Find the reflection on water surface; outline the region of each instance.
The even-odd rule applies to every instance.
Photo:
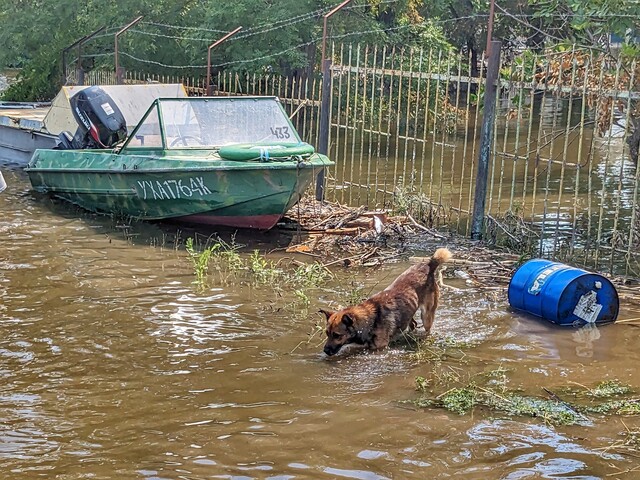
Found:
[[[342,355],[328,362],[321,352],[321,338],[308,339],[320,317],[314,312],[339,294],[354,276],[369,289],[379,288],[408,264],[390,264],[373,273],[336,271],[336,278],[325,289],[308,291],[312,300],[309,309],[277,309],[279,298],[269,286],[217,281],[203,292],[194,287],[192,269],[182,248],[175,248],[176,228],[139,223],[123,230],[107,218],[92,216],[29,194],[26,176],[20,170],[2,169],[10,187],[0,197],[0,375],[0,473],[3,478],[138,478],[142,479],[213,478],[352,478],[356,479],[421,478],[521,479],[528,478],[631,478],[638,460],[603,450],[625,429],[621,418],[592,416],[590,426],[552,427],[538,419],[514,418],[478,409],[463,417],[437,409],[416,409],[402,401],[415,398],[414,377],[429,375],[435,365],[417,360],[411,342],[400,342],[382,353]],[[542,388],[574,384],[591,385],[601,379],[618,379],[637,388],[638,329],[620,324],[587,331],[560,329],[510,312],[503,292],[491,295],[448,279],[463,291],[445,291],[434,334],[470,344],[463,359],[449,363],[458,372],[481,372],[503,367],[508,373],[510,386],[543,397]],[[264,251],[289,241],[273,233],[237,239]],[[628,416],[623,423],[634,429],[639,420]]]

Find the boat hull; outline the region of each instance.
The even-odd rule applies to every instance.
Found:
[[[26,169],[34,190],[59,197],[93,212],[134,218],[144,220],[167,220],[200,224],[267,230],[273,227],[300,198],[318,173],[331,162],[325,157],[317,154],[305,161],[251,162],[223,161],[218,158],[212,159],[195,154],[178,157],[142,155],[124,155],[103,151],[82,150],[78,151],[37,150]]]
[[[4,163],[9,163],[16,164],[22,167],[28,164],[35,150],[39,148],[44,149],[54,148],[56,144],[56,137],[52,135],[33,130],[23,129],[2,124],[2,118],[0,118],[0,159]]]

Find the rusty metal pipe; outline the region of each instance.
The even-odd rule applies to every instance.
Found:
[[[323,26],[322,48],[322,52],[321,65],[324,66],[324,61],[326,57],[326,46],[327,28],[327,24],[328,18],[335,14],[337,12],[349,3],[352,0],[346,0],[326,14],[324,15]]]
[[[241,25],[234,30],[228,33],[224,36],[212,44],[208,47],[207,62],[206,92],[206,96],[210,96],[211,94],[210,80],[211,76],[211,50],[215,47],[223,42],[235,34],[243,28]]]
[[[127,25],[118,31],[115,35],[114,49],[115,57],[115,64],[116,84],[122,84],[122,78],[119,65],[118,42],[118,37],[123,33],[140,21],[144,16],[139,16]]]
[[[70,45],[66,47],[62,50],[62,64],[63,80],[63,84],[66,84],[66,69],[67,65],[66,60],[66,55],[68,51],[77,46],[79,50],[79,57],[78,61],[80,61],[80,49],[82,45],[102,31],[107,27],[103,27],[89,34],[84,36]]]

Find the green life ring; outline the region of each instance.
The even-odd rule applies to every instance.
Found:
[[[257,160],[268,161],[271,159],[277,159],[286,158],[294,156],[305,156],[313,154],[315,150],[313,146],[305,142],[297,143],[257,143],[235,144],[227,145],[220,148],[218,153],[220,157],[226,160],[245,161]]]

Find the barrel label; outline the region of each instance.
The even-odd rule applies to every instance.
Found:
[[[532,295],[538,295],[542,289],[549,276],[554,272],[565,267],[561,264],[556,264],[545,269],[537,276],[531,285],[528,289],[528,293]]]
[[[590,291],[583,295],[578,302],[573,312],[573,314],[580,318],[588,323],[595,323],[602,308],[602,305],[597,303],[597,295],[595,291]]]

